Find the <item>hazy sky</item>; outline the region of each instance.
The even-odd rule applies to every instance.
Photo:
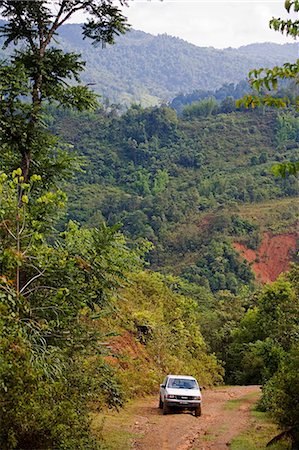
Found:
[[[146,1],[136,0],[129,2],[129,7],[126,13],[133,27],[154,34],[165,33],[180,37],[199,46],[213,46],[219,48],[230,47],[238,47],[247,43],[268,41],[282,43],[295,41],[286,38],[279,33],[269,29],[268,24],[271,17],[285,17],[289,16],[283,5],[283,1],[252,1],[239,0],[235,1],[219,0],[204,1],[200,0],[166,0],[162,2],[158,0]]]
[[[279,33],[269,29],[269,21],[273,16],[287,18],[291,17],[284,8],[284,0],[183,0],[150,0],[128,0],[129,8],[124,8],[124,12],[133,28],[145,31],[156,35],[164,33],[184,39],[199,46],[212,46],[218,48],[235,47],[254,42],[275,42],[279,43],[294,42],[291,38],[287,38]]]

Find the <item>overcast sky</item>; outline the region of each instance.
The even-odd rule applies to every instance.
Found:
[[[128,0],[129,8],[124,8],[124,12],[133,28],[145,31],[155,35],[164,33],[184,39],[199,46],[212,46],[217,48],[236,47],[257,42],[275,42],[279,43],[294,42],[291,38],[287,38],[279,33],[269,29],[269,21],[273,16],[287,18],[291,17],[284,8],[284,0],[165,0],[161,1],[157,0]]]
[[[166,33],[171,35],[180,37],[199,46],[212,46],[218,48],[235,47],[254,42],[263,42],[267,41],[283,43],[295,41],[286,38],[279,33],[269,29],[268,24],[271,17],[285,17],[289,16],[283,5],[283,0],[274,1],[216,0],[205,1],[201,0],[166,0],[162,2],[158,0],[146,1],[137,0],[129,2],[129,7],[126,13],[133,27],[154,34]]]

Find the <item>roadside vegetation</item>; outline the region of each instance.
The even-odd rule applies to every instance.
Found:
[[[269,447],[266,446],[273,438],[273,436],[280,434],[280,429],[274,424],[272,419],[268,413],[252,410],[251,417],[250,426],[244,433],[233,439],[230,446],[232,450],[254,450],[270,448],[272,450],[291,450],[292,446],[292,441],[288,438],[281,439],[279,442],[274,443]]]

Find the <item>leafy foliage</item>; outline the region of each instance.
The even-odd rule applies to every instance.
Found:
[[[299,441],[299,427],[298,418],[299,414],[298,407],[298,372],[298,346],[295,346],[290,352],[288,356],[282,363],[280,368],[270,380],[263,388],[263,398],[261,406],[271,411],[272,415],[283,429],[286,430],[283,434],[291,437],[295,448]]]
[[[68,191],[71,201],[68,213],[70,218],[93,226],[103,219],[111,225],[117,222],[122,223],[124,232],[131,239],[145,237],[154,243],[155,247],[150,255],[150,261],[155,269],[161,269],[187,277],[210,286],[214,290],[231,289],[235,292],[245,283],[251,283],[252,274],[248,267],[240,262],[231,246],[231,239],[236,239],[254,249],[259,245],[259,227],[257,223],[243,221],[236,210],[244,203],[252,204],[270,199],[296,196],[298,191],[296,179],[289,175],[284,179],[274,177],[270,169],[277,160],[282,161],[297,152],[296,115],[290,114],[290,119],[273,111],[236,112],[189,119],[180,119],[171,108],[144,108],[135,105],[120,117],[108,109],[86,114],[69,114],[52,112],[54,130],[78,149],[79,154],[87,158],[85,173],[78,174],[78,183],[69,184]]]
[[[122,302],[114,304],[116,309],[114,316],[110,316],[110,325],[119,331],[120,335],[111,341],[111,346],[118,349],[117,358],[118,375],[126,387],[127,395],[143,395],[154,391],[165,373],[189,373],[197,377],[203,385],[221,384],[223,375],[223,369],[213,354],[208,354],[205,342],[202,336],[199,324],[200,323],[201,307],[197,301],[188,296],[187,291],[193,288],[180,279],[170,276],[165,277],[158,273],[147,271],[136,274],[133,278],[133,283],[125,288],[121,293],[123,298]],[[209,292],[202,289],[202,297],[209,296]]]
[[[249,72],[249,82],[253,88],[260,92],[263,87],[266,91],[265,95],[248,95],[243,97],[238,103],[238,105],[244,104],[247,107],[255,107],[263,105],[270,106],[274,106],[280,108],[286,108],[289,104],[293,103],[297,111],[299,106],[299,97],[297,94],[294,98],[288,97],[283,98],[271,95],[271,90],[277,91],[279,81],[284,80],[292,80],[295,85],[298,85],[299,79],[299,59],[295,62],[285,62],[282,67],[276,66],[271,69],[265,68],[255,69]],[[295,40],[299,33],[299,20],[287,20],[273,18],[270,22],[270,27],[287,35],[291,35]],[[283,176],[287,174],[294,174],[298,173],[299,163],[291,161],[286,164],[281,164],[275,167],[275,172]],[[299,4],[298,0],[286,0],[285,7],[289,14],[292,10],[297,13],[299,9]]]
[[[104,350],[98,343],[101,336],[87,321],[93,311],[100,311],[108,302],[111,294],[126,283],[128,273],[139,267],[142,251],[128,250],[123,236],[118,233],[118,227],[82,230],[72,222],[64,233],[56,234],[52,226],[58,211],[63,205],[64,195],[59,191],[40,194],[35,186],[40,180],[40,176],[32,175],[29,183],[24,183],[21,168],[13,171],[12,178],[1,174],[1,215],[0,238],[1,252],[0,265],[1,269],[0,284],[1,308],[1,347],[0,396],[5,412],[2,422],[0,440],[2,448],[53,448],[97,448],[99,444],[94,441],[89,431],[88,402],[100,395],[101,405],[117,406],[122,403],[122,394],[117,380],[113,381],[113,370],[106,365],[103,356]],[[111,389],[107,388],[105,378],[111,381]]]
[[[283,426],[291,426],[296,437],[297,426],[286,411],[278,411],[278,399],[294,394],[289,385],[296,380],[296,364],[288,366],[288,357],[296,353],[298,337],[298,299],[296,270],[257,294],[252,294],[253,275],[248,265],[240,261],[231,243],[236,239],[255,249],[259,243],[259,225],[238,213],[240,204],[296,195],[296,180],[288,170],[285,179],[270,178],[270,165],[296,153],[298,145],[297,113],[282,115],[273,112],[236,110],[232,98],[224,94],[239,88],[226,85],[217,92],[222,104],[200,93],[196,103],[186,107],[182,118],[169,106],[146,108],[135,105],[122,114],[116,106],[97,107],[95,93],[79,83],[84,64],[77,53],[51,46],[63,23],[78,10],[90,13],[82,33],[96,43],[110,43],[127,29],[125,17],[111,1],[60,1],[55,13],[46,2],[15,2],[6,0],[0,3],[0,9],[8,22],[1,26],[6,45],[19,42],[24,45],[11,56],[9,65],[2,63],[0,119],[2,160],[0,169],[13,171],[11,175],[0,174],[0,400],[4,412],[0,436],[1,449],[21,448],[96,449],[101,445],[90,433],[90,410],[106,407],[119,407],[129,397],[154,390],[165,372],[188,372],[207,385],[222,383],[224,372],[220,359],[226,366],[226,378],[235,382],[267,382],[263,401]],[[72,200],[67,219],[62,215],[66,196],[57,186],[65,175],[70,175],[78,162],[68,154],[74,144],[87,169],[66,187]],[[152,268],[175,273],[184,278],[143,271],[143,254],[149,251]],[[59,111],[56,106],[71,106],[73,110]],[[286,210],[288,224],[295,217]],[[128,241],[119,231],[121,221]],[[281,391],[275,387],[282,378]],[[181,106],[189,101],[183,95]],[[58,219],[60,231],[55,229]]]
[[[94,43],[114,43],[114,36],[123,33],[127,30],[126,20],[119,9],[109,0],[104,2],[95,0],[76,2],[72,0],[59,0],[56,12],[47,1],[32,2],[22,1],[17,2],[6,0],[0,3],[0,11],[6,20],[0,28],[0,33],[4,38],[4,47],[20,43],[24,46],[21,50],[15,50],[9,65],[3,62],[1,67],[2,75],[9,78],[1,85],[1,97],[5,98],[1,105],[1,129],[3,133],[2,139],[4,146],[14,149],[21,159],[20,164],[26,183],[31,175],[31,164],[39,159],[37,153],[40,145],[43,149],[53,148],[53,138],[42,128],[42,110],[45,103],[53,102],[82,110],[89,108],[93,108],[97,105],[96,96],[87,86],[78,85],[73,87],[72,81],[80,82],[79,76],[85,65],[80,59],[80,55],[73,52],[67,53],[60,49],[51,46],[59,28],[78,11],[89,12],[89,18],[83,26],[83,36],[92,39]]]
[[[236,107],[235,100],[246,94],[252,90],[245,79],[236,84],[232,83],[225,83],[219,88],[213,91],[204,90],[204,89],[194,91],[188,94],[180,94],[173,98],[170,104],[170,106],[176,110],[179,115],[182,112],[185,106],[211,98],[217,99],[218,107],[213,109],[215,114],[220,112],[227,113],[235,111]]]
[[[240,328],[235,328],[228,353],[227,365],[230,372],[231,380],[238,382],[248,382],[263,383],[263,394],[260,406],[270,412],[274,418],[285,430],[289,430],[295,444],[298,444],[298,343],[299,331],[298,310],[299,306],[298,287],[298,265],[293,265],[291,271],[280,278],[271,285],[264,288],[257,296],[252,307],[248,309],[240,324]]]

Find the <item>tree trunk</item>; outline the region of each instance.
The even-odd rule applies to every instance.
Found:
[[[28,150],[23,150],[22,153],[21,160],[21,164],[22,174],[24,178],[24,182],[27,183],[29,180],[30,173],[31,155],[31,151],[29,150],[30,146],[30,143],[28,143]]]

